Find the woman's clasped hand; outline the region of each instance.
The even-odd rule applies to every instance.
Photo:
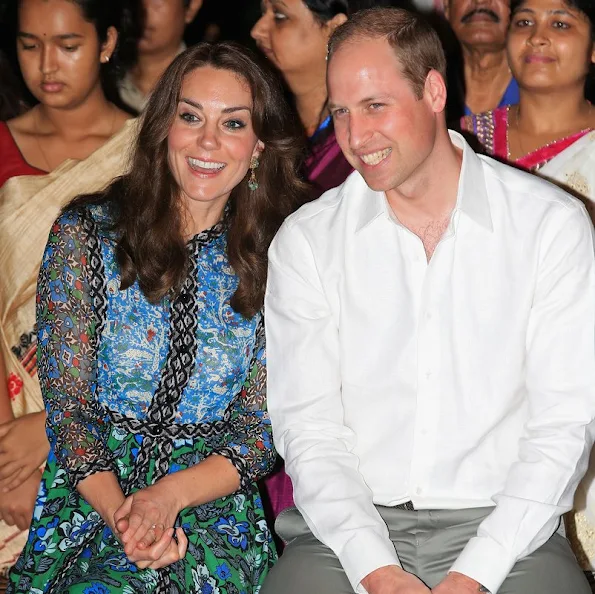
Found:
[[[155,569],[166,566],[183,558],[186,552],[188,541],[182,527],[174,528],[175,521],[182,508],[181,503],[176,498],[174,489],[169,489],[162,483],[158,483],[140,490],[127,497],[122,505],[114,514],[115,533],[124,546],[124,551],[129,559],[142,569],[149,567]]]

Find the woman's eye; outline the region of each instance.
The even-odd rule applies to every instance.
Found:
[[[26,44],[21,44],[21,46],[22,50],[27,51],[34,50],[36,47],[35,43],[30,45]]]
[[[199,119],[195,114],[194,114],[187,112],[183,112],[179,114],[180,119],[188,123],[194,123],[200,120]]]
[[[239,120],[230,120],[226,122],[225,121],[225,125],[228,129],[237,130],[244,128],[246,125],[243,121]]]
[[[554,28],[561,29],[567,29],[570,27],[568,23],[561,21],[555,21],[553,24]]]
[[[524,27],[528,26],[532,23],[527,19],[519,19],[514,22],[515,27],[521,28]]]
[[[74,46],[63,46],[63,49],[68,52],[75,52],[81,46],[76,45]]]
[[[284,14],[280,12],[276,11],[273,12],[274,20],[277,21],[282,21],[287,20],[287,16]]]

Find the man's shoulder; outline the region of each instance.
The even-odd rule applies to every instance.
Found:
[[[284,226],[290,228],[296,227],[311,228],[321,228],[332,225],[332,221],[345,212],[348,207],[356,207],[357,200],[356,196],[361,193],[363,180],[358,172],[352,172],[342,184],[325,192],[318,198],[304,205],[286,219]],[[346,200],[347,196],[354,199],[349,201]]]

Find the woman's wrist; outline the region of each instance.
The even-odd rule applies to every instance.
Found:
[[[115,512],[121,507],[125,500],[125,496],[114,473],[110,472],[101,472],[90,475],[78,484],[77,489],[82,497],[92,506],[110,528],[113,532],[115,527],[114,516]]]
[[[179,473],[184,471],[177,471],[179,472],[174,472],[167,475],[155,483],[154,487],[163,488],[168,495],[171,501],[171,504],[178,514],[189,505],[184,495],[185,490],[183,482],[179,480]]]

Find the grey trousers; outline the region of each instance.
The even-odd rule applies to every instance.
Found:
[[[466,544],[477,532],[477,527],[490,512],[491,508],[456,510],[408,511],[382,507],[377,507],[386,524],[404,569],[416,575],[431,588],[436,586],[444,577]],[[283,554],[266,579],[260,594],[353,594],[353,590],[337,558],[332,551],[314,537],[296,508],[283,511],[275,523],[275,530],[287,544]],[[565,538],[557,532],[539,549],[516,564],[497,594],[591,594],[591,589]]]

